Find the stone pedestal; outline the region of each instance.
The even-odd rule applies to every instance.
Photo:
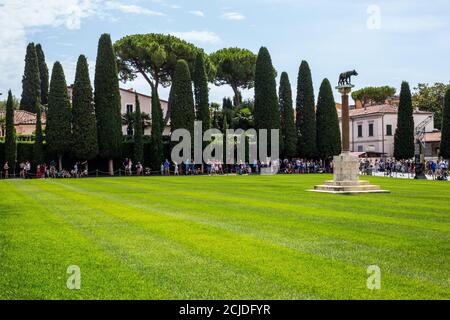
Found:
[[[369,184],[369,181],[359,181],[359,159],[351,155],[350,151],[349,134],[349,95],[353,87],[350,83],[346,85],[341,85],[337,87],[342,96],[342,113],[341,117],[342,127],[342,153],[338,156],[334,156],[334,180],[330,181],[325,181],[324,185],[318,185],[309,191],[319,192],[341,194],[374,193],[386,193],[390,191],[383,190],[378,186]]]
[[[367,181],[359,181],[359,160],[350,154],[350,152],[346,151],[341,154],[341,155],[334,157],[334,180],[325,181],[323,185],[316,185],[312,191],[319,192],[341,194],[370,193],[386,193],[389,191],[383,190],[378,186],[372,185]]]
[[[359,178],[359,159],[353,156],[347,150],[340,155],[334,157],[333,165],[334,171],[334,181],[357,181]]]

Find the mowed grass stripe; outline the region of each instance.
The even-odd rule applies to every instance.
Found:
[[[290,207],[295,215],[298,209],[312,209],[316,208],[322,209],[311,216],[323,215],[329,217],[343,219],[359,219],[366,222],[379,222],[395,224],[402,224],[419,228],[423,228],[450,231],[450,217],[444,213],[450,211],[450,205],[433,201],[426,207],[428,215],[413,216],[409,215],[402,215],[398,210],[398,203],[395,207],[397,210],[390,208],[390,196],[376,195],[362,195],[352,198],[352,208],[341,201],[343,196],[308,193],[303,190],[287,189],[284,193],[269,191],[262,187],[260,194],[256,195],[246,188],[245,184],[234,183],[233,188],[220,191],[212,189],[206,193],[198,192],[194,187],[187,189],[176,186],[164,185],[168,190],[160,194],[170,199],[175,199],[179,196],[186,200],[201,198],[203,203],[211,199],[215,202],[219,199],[232,205],[244,204],[269,211],[274,209],[287,211]],[[125,186],[120,194],[134,193],[133,187],[161,193],[158,183],[149,183],[147,179],[142,179]],[[405,202],[400,208],[414,210],[421,212],[421,205],[409,206]],[[91,189],[101,192],[106,185],[98,185]],[[109,180],[108,184],[121,184],[120,180]],[[224,179],[236,179],[236,177],[220,177]],[[333,209],[331,214],[323,209]],[[381,205],[383,210],[377,210]],[[306,210],[303,214],[309,214]]]
[[[421,227],[403,220],[414,201],[420,201],[423,207],[428,193],[443,200],[449,194],[429,187],[414,200],[400,190],[406,181],[384,179],[396,192],[395,200],[402,198],[409,200],[405,210],[401,203],[393,205],[387,215],[382,206],[366,217],[357,214],[363,197],[338,197],[325,203],[329,195],[310,194],[303,191],[323,180],[324,176],[278,176],[269,178],[257,177],[197,177],[136,179],[132,178],[43,181],[27,181],[35,186],[33,197],[45,199],[45,203],[52,203],[54,215],[63,215],[61,219],[106,253],[138,272],[145,282],[152,282],[171,297],[214,298],[234,297],[291,298],[407,297],[412,298],[435,297],[448,297],[448,241],[448,224],[444,221],[448,206],[442,205],[442,214],[432,207],[434,216],[421,215]],[[365,288],[365,264],[377,259],[383,271],[383,290],[374,293]],[[161,260],[159,273],[154,272],[155,258],[164,250],[177,252]],[[399,212],[403,219],[400,224],[393,221],[393,208]],[[389,197],[367,197],[371,204]],[[197,261],[179,266],[179,258]],[[132,281],[126,285],[142,293],[141,289]],[[159,243],[151,253],[148,247],[150,242]],[[337,203],[336,218],[329,204]],[[211,274],[203,283],[201,276],[206,274]],[[255,192],[255,186],[260,186],[261,192]],[[346,206],[350,209],[348,213],[341,209]],[[81,211],[68,209],[79,206]]]
[[[113,291],[115,297],[141,298],[150,296],[141,293],[151,290],[155,299],[170,298],[169,294],[162,293],[160,288],[142,280],[138,273],[131,270],[128,265],[123,263],[99,248],[97,243],[90,241],[52,210],[52,203],[43,197],[41,192],[33,186],[24,184],[17,188],[14,183],[8,183],[8,196],[2,199],[0,219],[0,232],[2,236],[0,241],[0,268],[1,272],[0,283],[0,299],[108,299]],[[88,292],[84,290],[68,290],[66,284],[69,275],[66,271],[70,265],[78,265],[82,271],[82,286],[91,288]],[[12,215],[5,215],[3,211],[9,207],[18,213]],[[141,287],[142,291],[129,286],[122,285],[131,280],[136,286]],[[74,207],[70,209],[66,207],[64,211],[81,209]]]
[[[52,193],[47,194],[61,195],[60,200],[61,206],[72,204],[85,205],[93,210],[87,215],[69,210],[69,214],[64,214],[67,221],[101,245],[104,249],[126,261],[132,267],[136,267],[153,281],[157,281],[164,289],[169,290],[172,294],[171,298],[182,299],[206,299],[221,298],[232,299],[238,296],[249,298],[261,298],[262,293],[267,298],[303,299],[316,297],[303,294],[297,290],[290,289],[286,283],[279,285],[273,281],[269,281],[252,272],[226,265],[221,259],[217,261],[194,251],[188,246],[178,243],[167,237],[162,237],[151,228],[145,228],[135,223],[134,216],[139,218],[140,212],[114,201],[105,201],[105,199],[98,199],[92,203],[92,196],[81,193],[65,192],[55,188]],[[159,219],[154,215],[149,223],[161,226],[167,225],[174,232],[178,232],[179,227],[171,224],[173,219]],[[52,190],[51,185],[43,186],[42,190]],[[126,217],[119,214],[125,210]]]
[[[386,239],[386,229],[384,225],[379,226],[375,234],[373,223],[364,229],[357,225],[351,225],[339,232],[335,232],[336,222],[332,225],[325,224],[325,229],[318,228],[318,221],[313,221],[308,225],[303,225],[291,234],[295,240],[284,238],[286,225],[285,220],[279,217],[270,221],[263,220],[267,213],[262,214],[258,219],[258,223],[248,228],[241,227],[246,217],[252,217],[254,213],[246,211],[242,213],[234,226],[230,219],[235,211],[229,209],[224,217],[228,222],[212,222],[202,212],[210,212],[210,208],[204,208],[200,211],[194,201],[187,200],[182,202],[183,211],[181,215],[190,220],[222,227],[229,230],[234,229],[264,239],[269,239],[283,245],[307,252],[326,256],[335,259],[339,259],[363,266],[374,262],[374,253],[376,253],[376,260],[383,262],[391,272],[415,277],[448,286],[448,276],[440,272],[432,272],[448,265],[448,256],[443,254],[438,247],[434,246],[436,239],[430,241],[431,237],[423,236],[423,230],[418,234],[411,236],[406,242],[403,236],[398,236],[399,230],[405,231],[407,229],[391,228],[392,237]],[[145,209],[147,205],[153,205],[152,194],[140,192],[134,187],[124,184],[121,199],[126,202],[132,203],[137,208]],[[305,226],[313,232],[306,235],[309,240],[315,236],[315,241],[306,241],[306,245],[298,241],[298,238],[304,238]],[[412,251],[419,259],[410,264],[403,261],[410,261]],[[281,232],[274,234],[274,223],[279,223]],[[158,197],[158,201],[171,202],[169,198]],[[269,226],[268,231],[260,232],[264,226]],[[431,256],[429,250],[436,251],[437,255]],[[107,196],[105,201],[112,201],[115,199]],[[450,243],[444,239],[440,242],[445,245]],[[327,234],[334,234],[335,238],[327,237]],[[348,236],[349,233],[355,235],[351,240]],[[422,270],[432,269],[425,274]],[[137,199],[127,199],[130,197],[137,197]],[[96,186],[101,189],[106,186]],[[218,212],[213,217],[220,216]],[[318,237],[317,230],[321,231]],[[130,192],[132,188],[137,190]],[[175,215],[180,216],[179,211]],[[327,242],[325,247],[323,241]],[[107,184],[114,180],[109,180]],[[432,231],[432,235],[437,233]],[[341,239],[344,234],[345,238]]]
[[[123,194],[130,194],[130,192],[124,191]],[[106,200],[109,201],[113,201],[113,199],[108,199],[110,200]],[[122,202],[127,202],[123,200],[125,199],[121,199]]]

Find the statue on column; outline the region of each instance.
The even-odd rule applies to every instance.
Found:
[[[351,77],[354,76],[358,76],[358,74],[355,69],[351,71],[348,71],[340,74],[338,85],[351,85]]]

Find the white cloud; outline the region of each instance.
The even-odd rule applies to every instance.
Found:
[[[0,76],[0,93],[11,88],[16,96],[20,96],[20,86],[24,65],[24,59],[26,47],[28,41],[27,36],[46,27],[62,27],[72,30],[81,28],[82,20],[94,16],[102,18],[116,19],[108,13],[113,11],[131,14],[140,14],[152,16],[163,16],[163,13],[155,11],[135,5],[131,5],[116,1],[92,0],[16,0],[0,0]],[[71,45],[67,42],[60,42],[59,45]],[[51,68],[50,62],[48,67]]]
[[[203,12],[199,10],[193,10],[188,12],[193,15],[195,15],[201,17],[205,17],[205,16],[204,12]]]
[[[24,58],[27,41],[27,33],[33,32],[42,27],[64,27],[70,29],[80,29],[82,19],[96,14],[98,2],[100,0],[45,0],[47,1],[35,0],[20,1],[14,0],[4,0],[0,12],[0,57],[0,91],[4,91],[12,87],[13,89],[20,86],[20,80],[23,72]],[[20,96],[20,92],[15,92],[15,96]]]
[[[245,16],[237,12],[229,12],[227,13],[226,13],[221,16],[223,19],[232,20],[244,20],[245,18]]]
[[[152,16],[164,16],[165,14],[160,12],[141,7],[142,6],[134,5],[130,5],[117,2],[113,1],[109,1],[108,0],[107,5],[110,9],[114,9],[120,11],[124,13],[137,14],[142,14]]]
[[[439,17],[422,15],[420,16],[391,16],[385,17],[382,21],[381,28],[388,31],[399,32],[411,33],[424,32],[430,32],[445,29],[447,29],[450,25],[447,20],[438,18]]]
[[[221,38],[215,33],[210,31],[190,31],[186,32],[168,32],[171,34],[178,37],[188,41],[203,43],[209,43],[214,44],[222,42]]]

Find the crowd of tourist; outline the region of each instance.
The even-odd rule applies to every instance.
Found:
[[[296,159],[273,160],[267,159],[264,163],[258,160],[251,163],[241,161],[233,165],[224,164],[219,161],[208,160],[202,165],[195,164],[193,160],[187,159],[180,163],[172,162],[167,159],[161,163],[159,170],[154,170],[149,167],[144,167],[139,161],[134,165],[132,159],[127,158],[122,162],[123,169],[119,170],[119,176],[122,172],[127,176],[142,176],[159,175],[164,176],[177,175],[217,175],[234,174],[238,175],[259,174],[266,172],[277,172],[281,174],[308,174],[333,173],[333,161],[319,161]],[[32,173],[30,161],[24,161],[19,164],[19,178],[81,178],[89,175],[87,162],[75,162],[72,170],[59,170],[55,161],[51,161],[48,165],[44,163],[36,166],[36,171]],[[398,161],[389,158],[387,159],[361,159],[359,168],[361,175],[406,176],[411,177],[415,176],[415,164],[413,160],[404,160]],[[425,174],[434,180],[448,180],[449,162],[442,160],[431,160],[426,162],[425,169]],[[3,167],[3,177],[7,179],[11,177],[11,170],[7,160]],[[96,176],[100,172],[96,171]]]
[[[390,158],[385,160],[381,159],[361,159],[360,164],[360,171],[362,175],[371,175],[375,173],[381,173],[386,176],[407,175],[411,177],[415,175],[415,162],[412,160],[402,160],[398,161]],[[425,162],[425,174],[434,180],[447,180],[448,176],[449,162],[442,160],[430,160]]]
[[[18,177],[23,179],[40,178],[76,178],[88,176],[87,167],[87,162],[79,163],[81,162],[76,162],[71,170],[62,169],[58,171],[57,166],[55,161],[51,161],[49,165],[45,163],[38,164],[35,171],[32,171],[30,161],[22,161],[19,165],[19,173]],[[6,161],[3,167],[3,177],[6,179],[12,177],[11,169],[9,165],[8,161]]]
[[[251,163],[240,161],[234,165],[224,164],[220,161],[207,160],[205,164],[201,165],[195,164],[193,160],[187,159],[179,164],[174,162],[170,163],[167,159],[160,165],[160,175],[199,175],[203,174],[212,175],[237,174],[237,175],[254,174],[261,174],[265,168],[284,174],[296,174],[319,173],[332,172],[332,164],[319,161],[305,161],[297,159],[291,160],[272,160],[268,159],[265,161],[256,160]]]

